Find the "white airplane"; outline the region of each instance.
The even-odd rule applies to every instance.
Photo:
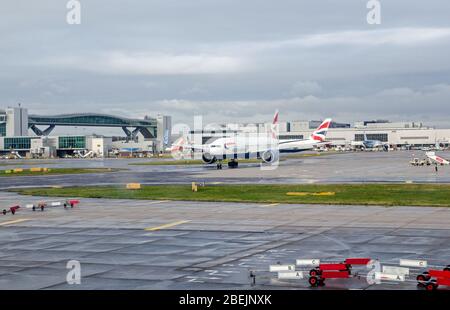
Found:
[[[450,163],[449,161],[435,154],[435,152],[426,152],[426,156],[431,160],[437,165],[437,164],[444,165],[449,165]]]
[[[307,150],[311,150],[315,147],[322,146],[330,143],[325,140],[327,133],[332,121],[330,118],[324,120],[316,130],[312,133],[308,139],[283,139],[279,140],[279,151],[282,153],[288,153],[299,152]]]
[[[383,150],[387,151],[389,147],[389,144],[381,141],[379,140],[369,140],[367,137],[366,133],[364,133],[364,140],[360,141],[352,141],[351,144],[353,146],[362,147],[360,148],[367,149],[372,149],[383,148]]]
[[[326,119],[311,135],[308,139],[279,139],[278,134],[278,111],[276,111],[273,120],[270,133],[248,134],[242,134],[230,137],[226,137],[218,138],[206,144],[198,145],[189,143],[187,139],[182,137],[175,142],[169,150],[177,158],[184,150],[202,152],[202,159],[204,163],[209,164],[217,163],[217,169],[222,169],[222,160],[227,158],[232,160],[228,161],[228,166],[233,168],[238,166],[238,158],[256,158],[260,159],[265,163],[273,163],[279,160],[279,153],[286,153],[299,152],[313,149],[314,147],[326,144],[325,138],[328,130],[331,123],[331,119]]]

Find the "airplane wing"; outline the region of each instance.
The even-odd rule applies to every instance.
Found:
[[[430,159],[436,163],[443,165],[449,165],[450,163],[449,161],[435,154],[435,152],[426,152],[426,156]]]

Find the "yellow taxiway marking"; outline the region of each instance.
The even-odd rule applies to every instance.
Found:
[[[189,222],[188,220],[182,220],[180,221],[174,222],[166,224],[160,226],[154,227],[145,228],[146,231],[154,231],[163,229],[168,228],[179,225]]]
[[[8,221],[0,223],[0,226],[4,226],[12,224],[20,223],[26,221],[30,220],[28,219],[18,219],[16,220]]]
[[[259,207],[272,207],[280,205],[280,203],[274,203],[270,204],[262,205]]]
[[[156,204],[168,202],[171,200],[164,200],[162,201],[157,201],[149,202],[149,204]]]

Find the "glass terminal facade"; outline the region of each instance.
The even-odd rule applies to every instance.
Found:
[[[86,137],[84,136],[59,136],[58,139],[58,149],[86,149]]]

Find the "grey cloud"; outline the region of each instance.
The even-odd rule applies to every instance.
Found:
[[[82,25],[70,26],[65,23],[65,1],[57,0],[28,1],[17,0],[0,2],[0,107],[21,102],[34,113],[60,113],[82,111],[99,111],[141,117],[162,112],[173,115],[175,122],[191,121],[192,115],[202,114],[213,122],[225,120],[263,121],[271,118],[276,107],[280,109],[282,118],[289,119],[321,118],[331,116],[343,121],[372,118],[379,118],[423,120],[429,124],[450,125],[449,115],[450,39],[449,1],[430,0],[425,2],[417,0],[382,1],[382,25],[372,27],[366,23],[366,1],[357,0],[279,1],[198,0],[190,1],[165,0],[129,1],[110,0],[82,1]]]
[[[184,115],[189,114],[193,120],[194,115],[201,115],[209,122],[233,122],[237,120],[249,122],[254,121],[269,121],[277,108],[280,112],[280,119],[287,121],[302,119],[332,117],[338,121],[356,121],[362,119],[382,119],[419,121],[423,119],[426,123],[432,120],[440,124],[447,123],[450,112],[450,106],[445,103],[450,101],[450,84],[442,84],[438,85],[429,85],[420,89],[400,88],[388,89],[364,96],[329,97],[313,96],[296,97],[271,100],[241,101],[204,101],[170,100],[153,103],[159,110],[179,111]]]
[[[143,75],[174,75],[197,74],[210,74],[240,72],[243,64],[239,58],[219,55],[195,54],[183,54],[179,55],[175,54],[149,53],[131,53],[120,51],[112,51],[104,53],[95,53],[90,55],[61,57],[56,56],[46,59],[41,65],[55,66],[69,70],[82,70],[104,74]]]
[[[289,95],[294,96],[299,96],[310,95],[319,93],[322,89],[322,87],[317,82],[313,81],[298,81],[294,83],[289,92]]]

